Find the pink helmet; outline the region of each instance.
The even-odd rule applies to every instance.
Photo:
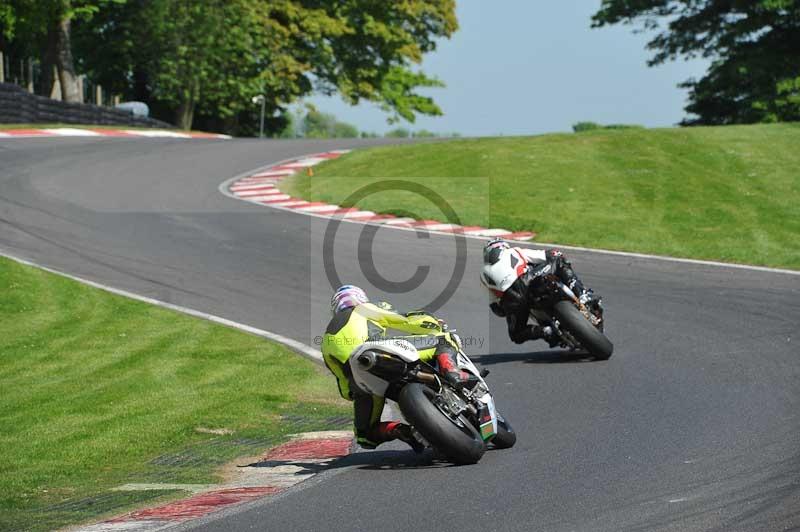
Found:
[[[331,299],[331,310],[333,314],[351,308],[369,301],[365,292],[359,287],[352,285],[343,285],[336,290]]]

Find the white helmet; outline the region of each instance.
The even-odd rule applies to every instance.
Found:
[[[501,297],[506,290],[527,270],[527,261],[518,249],[509,247],[506,242],[490,241],[484,249],[484,263],[480,275],[481,283],[497,297]]]

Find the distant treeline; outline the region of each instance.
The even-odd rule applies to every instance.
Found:
[[[438,133],[423,129],[413,131],[404,127],[397,127],[386,132],[382,135],[376,132],[361,131],[354,125],[338,120],[334,114],[321,112],[311,105],[307,105],[294,113],[287,114],[287,122],[286,127],[274,136],[282,138],[376,138],[382,137],[401,138],[415,138],[460,137],[460,133]]]
[[[644,126],[635,124],[612,124],[604,125],[589,121],[582,121],[572,125],[572,130],[576,133],[594,130],[607,129],[644,129]]]

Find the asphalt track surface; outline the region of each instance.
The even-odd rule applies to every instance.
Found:
[[[440,314],[475,344],[468,349],[488,370],[498,404],[519,432],[518,446],[506,451],[490,451],[477,466],[451,467],[394,445],[348,457],[334,469],[271,502],[259,502],[201,523],[202,530],[432,530],[449,531],[528,530],[787,530],[800,526],[800,276],[575,251],[569,254],[578,273],[606,299],[608,333],[617,349],[609,362],[591,362],[547,348],[542,342],[516,346],[507,339],[500,319],[491,319],[477,281],[480,241],[467,241],[466,273]],[[220,195],[217,184],[238,173],[293,156],[362,144],[354,141],[326,142],[87,139],[0,140],[0,249],[75,275],[256,326],[308,343],[324,328],[330,284],[323,271],[322,242],[328,221],[251,205]],[[451,278],[457,253],[453,237],[380,229],[371,248],[377,272],[393,281],[408,279],[419,265],[432,268],[423,285],[407,293],[389,294],[373,288],[373,295],[389,297],[400,309],[426,305]],[[363,225],[341,224],[334,247],[335,264],[341,279],[370,286],[356,256]]]

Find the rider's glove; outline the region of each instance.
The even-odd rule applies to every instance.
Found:
[[[381,309],[390,312],[394,312],[395,310],[393,306],[390,303],[383,301],[376,303],[376,307],[377,306]]]

